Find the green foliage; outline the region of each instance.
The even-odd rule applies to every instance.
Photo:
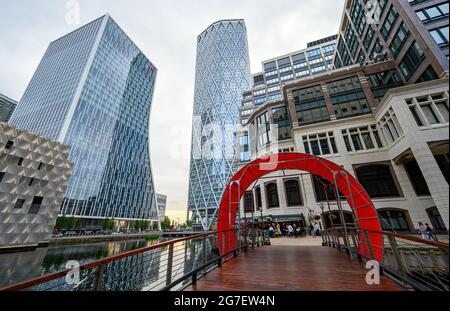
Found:
[[[76,223],[76,219],[73,217],[65,217],[64,215],[62,216],[57,218],[56,224],[55,225],[55,229],[62,230],[71,230],[75,228]]]
[[[114,228],[115,223],[114,218],[111,219],[107,218],[102,221],[102,229],[105,230],[113,230]]]
[[[181,228],[183,229],[187,229],[192,228],[192,221],[188,220],[187,222],[186,220],[186,223],[180,225]]]
[[[145,231],[148,230],[149,226],[150,226],[149,222],[145,221],[135,221],[134,224],[134,229],[137,230]]]
[[[153,234],[148,236],[144,239],[147,241],[155,241],[159,239],[160,238],[159,234]]]
[[[161,222],[161,227],[163,230],[168,229],[170,229],[171,225],[171,221],[169,217],[167,216],[165,216],[164,219],[165,220]]]

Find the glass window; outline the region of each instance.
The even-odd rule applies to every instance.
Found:
[[[18,209],[22,209],[24,205],[25,201],[24,199],[17,199],[16,204],[15,202],[15,207],[13,208]]]
[[[389,165],[369,165],[360,167],[355,170],[357,177],[362,186],[364,187],[371,198],[396,197],[400,196],[400,195],[393,177]]]
[[[351,137],[355,151],[359,151],[364,149],[363,148],[359,135],[360,134],[353,134],[355,135],[351,135]]]
[[[40,197],[36,196],[35,198],[34,196],[29,212],[31,214],[38,214],[41,207],[43,201],[43,197]]]
[[[439,121],[430,104],[425,104],[427,105],[421,105],[422,110],[425,115],[426,118],[431,125],[439,123]]]
[[[315,175],[311,175],[312,177],[316,199],[317,202],[331,201],[335,201],[336,199],[334,185],[327,180],[319,176]]]
[[[268,208],[275,208],[279,207],[279,201],[278,197],[277,184],[275,183],[271,183],[266,185],[266,189],[268,201]]]
[[[447,229],[443,220],[440,214],[438,209],[435,207],[433,207],[429,209],[428,208],[427,212],[431,222],[432,228],[435,230],[442,231],[446,231]]]
[[[300,192],[299,181],[295,180],[289,180],[285,182],[285,186],[286,192],[287,202],[288,206],[299,206],[303,205],[301,196]]]
[[[404,166],[408,174],[410,180],[417,195],[420,196],[427,196],[431,195],[428,186],[424,177],[421,170],[420,169],[416,160],[410,160],[404,164]]]
[[[373,143],[372,139],[370,135],[370,133],[363,133],[361,134],[365,145],[366,149],[374,149],[375,147]]]
[[[312,153],[312,154],[317,156],[321,155],[319,144],[317,140],[314,140],[309,143],[311,143]]]
[[[320,146],[322,151],[322,155],[327,155],[331,154],[330,147],[328,143],[328,141],[325,137],[325,139],[321,139],[320,142]]]
[[[438,103],[436,103],[436,108],[437,106],[438,110],[446,122],[449,122],[449,109],[446,103],[442,102]]]
[[[410,110],[418,126],[423,126],[423,123],[420,118],[416,110],[416,107],[412,106],[411,108],[410,106]]]
[[[6,144],[5,147],[6,150],[11,150],[14,144],[14,142],[9,140]]]
[[[394,210],[383,210],[378,212],[381,219],[381,223],[383,230],[390,231],[408,232],[411,231],[410,227],[409,227],[407,219],[406,212],[402,211]]]
[[[404,57],[400,63],[399,67],[405,78],[405,79],[409,79],[414,73],[419,66],[420,66],[423,61],[424,57],[423,50],[422,50],[417,42],[414,42],[407,52]]]
[[[445,154],[447,155],[439,155],[435,156],[435,158],[440,168],[443,175],[447,182],[448,184],[449,182],[449,177],[450,173],[449,168],[449,154]]]
[[[257,210],[261,210],[262,209],[262,205],[261,188],[259,187],[255,189],[256,200],[256,204]]]
[[[244,212],[246,213],[250,213],[254,212],[254,208],[253,193],[252,191],[246,191],[244,195]]]
[[[350,152],[352,151],[352,148],[349,140],[348,135],[345,135],[343,136],[347,151]]]

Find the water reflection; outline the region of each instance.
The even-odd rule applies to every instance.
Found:
[[[160,241],[156,241],[134,240],[135,241],[127,241],[107,242],[91,244],[64,246],[54,246],[47,248],[40,248],[33,251],[7,254],[0,254],[0,288],[43,275],[65,270],[67,261],[72,260],[79,261],[81,265],[100,259],[128,251],[152,245]]]
[[[77,286],[67,283],[64,277],[30,289],[39,291],[46,290],[69,291],[67,290],[87,291],[98,287],[103,290],[120,291],[160,290],[167,285],[167,278],[172,282],[178,279],[209,261],[217,257],[218,251],[214,238],[202,238],[174,244],[173,261],[171,272],[168,276],[169,247],[160,248],[118,260],[105,265],[102,273],[101,284],[96,283],[96,274],[97,268],[81,271],[80,276],[81,283]],[[162,241],[149,241],[138,240],[100,243],[87,245],[51,247],[22,253],[0,255],[0,288],[42,275],[48,274],[66,269],[66,263],[71,260],[76,260],[82,265],[100,259],[128,251],[153,245]],[[187,280],[173,288],[178,290],[191,281]]]

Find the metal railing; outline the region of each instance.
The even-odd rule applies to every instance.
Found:
[[[17,291],[21,290],[44,291],[157,291],[182,290],[190,285],[195,285],[198,279],[217,267],[221,267],[223,263],[247,251],[250,247],[261,246],[270,244],[267,233],[257,229],[248,229],[244,230],[230,230],[219,232],[209,232],[172,240],[88,263],[74,269],[69,269],[36,278],[0,289],[0,291]],[[223,242],[232,238],[237,240],[236,248],[225,252],[225,243],[219,244],[219,239]]]
[[[405,285],[416,290],[429,291],[449,291],[449,243],[435,242],[408,235],[400,234],[387,231],[378,231],[351,227],[347,227],[345,232],[343,227],[336,227],[322,231],[323,245],[345,251],[352,259],[355,258],[361,261],[375,260],[374,253],[381,248],[383,252],[383,261],[379,263],[382,272],[385,272]],[[380,235],[382,238],[382,245],[371,245],[369,235]]]

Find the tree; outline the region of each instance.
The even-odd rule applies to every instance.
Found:
[[[163,221],[161,223],[161,227],[163,230],[170,229],[171,227],[171,221],[169,217],[167,216],[165,216]]]
[[[62,230],[71,230],[75,228],[76,223],[76,219],[73,217],[68,218],[64,215],[62,216],[57,218],[56,224],[55,225],[55,229]]]
[[[149,224],[147,221],[135,221],[134,224],[134,229],[137,230],[145,231],[148,230]]]
[[[114,228],[115,223],[114,218],[111,219],[107,218],[102,221],[102,229],[105,230],[113,230]]]

